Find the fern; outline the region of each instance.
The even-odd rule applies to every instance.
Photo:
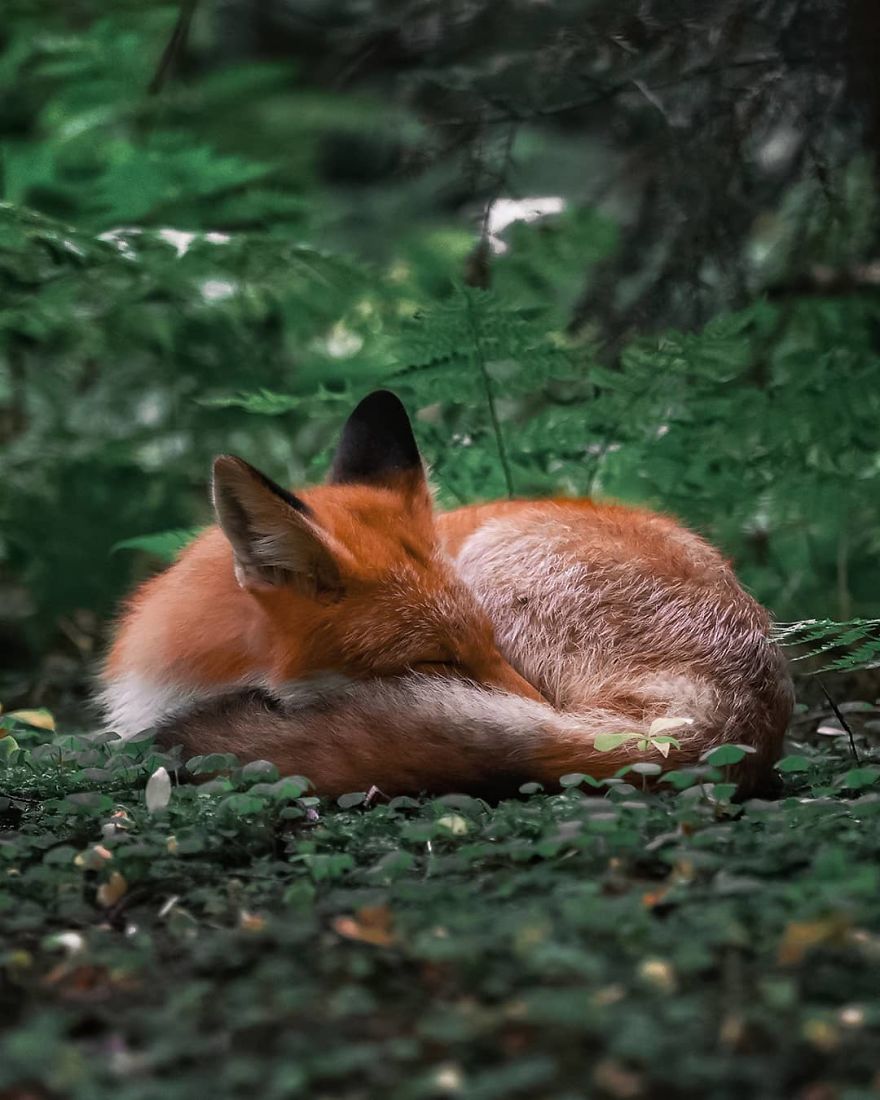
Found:
[[[501,302],[489,292],[458,285],[448,298],[422,311],[401,327],[393,346],[396,363],[389,381],[418,407],[442,405],[446,413],[436,425],[429,421],[424,430],[426,448],[440,487],[456,500],[547,491],[557,483],[559,453],[555,440],[545,438],[543,447],[523,447],[522,436],[535,415],[552,400],[555,388],[576,385],[583,393],[587,383],[578,373],[571,350],[549,332],[540,314]],[[581,415],[578,443],[585,441],[586,426]]]
[[[150,554],[165,562],[169,563],[175,560],[183,549],[204,529],[202,527],[176,529],[134,537],[119,541],[110,549],[113,553],[123,550],[139,550]]]
[[[801,661],[826,655],[832,655],[816,672],[849,672],[880,667],[880,619],[856,619],[843,622],[810,619],[796,622],[776,624],[773,634],[775,640],[785,647],[803,649],[792,659]],[[840,650],[846,651],[842,653],[834,653]]]
[[[780,617],[793,619],[808,612],[830,621],[847,619],[851,605],[867,618],[880,612],[873,582],[880,478],[874,428],[880,412],[877,357],[871,333],[880,316],[877,304],[867,298],[795,303],[784,309],[764,301],[711,322],[701,331],[637,340],[624,349],[617,370],[597,363],[588,345],[575,345],[553,327],[553,313],[462,285],[413,314],[413,284],[382,280],[359,299],[338,297],[334,309],[365,347],[337,365],[313,340],[301,354],[292,395],[277,387],[210,401],[268,414],[290,412],[292,421],[310,422],[311,453],[324,456],[305,472],[319,475],[336,426],[355,399],[377,384],[392,385],[419,415],[415,426],[445,504],[506,495],[599,494],[666,509],[705,534],[732,557],[745,584]],[[305,281],[295,291],[307,317],[312,301],[320,311],[323,293]]]
[[[299,395],[281,394],[264,388],[257,391],[225,396],[221,395],[201,398],[199,404],[211,408],[239,408],[251,413],[274,416],[305,408],[314,410],[317,405],[341,404],[346,410],[350,404],[350,397],[348,393],[334,393],[320,388],[316,394]]]

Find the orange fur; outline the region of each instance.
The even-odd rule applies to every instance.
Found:
[[[332,483],[289,496],[238,459],[221,458],[215,467],[215,504],[222,527],[210,528],[168,569],[136,592],[122,618],[104,673],[107,711],[124,734],[154,724],[190,752],[233,751],[242,758],[269,757],[284,771],[307,775],[324,794],[378,786],[388,793],[458,789],[505,793],[529,778],[552,784],[565,772],[582,771],[604,777],[639,758],[664,763],[656,748],[634,747],[657,719],[682,721],[667,766],[692,763],[713,744],[739,740],[755,750],[741,772],[744,787],[760,785],[778,754],[791,708],[790,683],[763,609],[743,591],[718,551],[668,517],[623,505],[586,500],[504,501],[468,506],[436,517],[403,411],[389,395],[374,395],[355,411],[336,458]],[[592,740],[600,732],[630,732],[634,739],[611,753],[597,753]],[[383,459],[382,437],[391,416],[390,459]]]
[[[259,682],[272,689],[331,670],[356,679],[399,674],[415,666],[442,673],[443,665],[454,664],[454,674],[535,699],[539,694],[510,667],[497,650],[489,621],[439,550],[429,496],[399,490],[364,486],[320,486],[299,494],[332,540],[345,591],[345,599],[317,598],[288,584],[246,589],[235,582],[231,545],[217,526],[206,530],[170,569],[146,582],[132,597],[123,615],[103,675],[110,685],[128,673],[198,689]]]

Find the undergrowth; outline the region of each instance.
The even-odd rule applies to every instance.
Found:
[[[144,740],[124,744],[108,734],[52,733],[42,712],[7,716],[0,802],[0,1008],[6,1025],[0,1044],[0,1087],[12,1095],[137,1098],[189,1097],[203,1090],[272,1097],[611,1097],[867,1097],[875,1095],[880,1017],[880,756],[876,748],[878,709],[855,702],[841,706],[859,749],[857,764],[843,730],[824,711],[797,714],[788,753],[778,765],[786,790],[779,801],[731,804],[723,761],[672,774],[659,794],[642,791],[643,778],[630,772],[593,790],[574,775],[563,794],[529,793],[494,806],[469,797],[375,799],[361,791],[329,803],[310,797],[304,779],[280,778],[270,764],[204,759],[193,770],[228,772],[203,784],[178,786],[165,779],[179,761]]]

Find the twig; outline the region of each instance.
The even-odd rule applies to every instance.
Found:
[[[42,805],[45,800],[41,799],[33,798],[0,790],[0,797],[6,798],[11,802],[22,802],[31,805]]]
[[[836,703],[828,691],[823,681],[817,675],[817,680],[824,694],[836,717],[848,734],[850,748],[857,765],[862,765],[856,748],[853,731]]]
[[[182,0],[175,25],[147,89],[149,95],[156,95],[161,91],[178,57],[185,46],[194,14],[199,0]]]
[[[514,121],[522,123],[539,119],[556,117],[575,111],[599,106],[636,86],[636,79],[643,79],[632,74],[587,96],[578,97],[529,109],[520,109],[514,104],[509,104],[499,112],[484,117],[482,121],[489,125]],[[674,87],[696,79],[729,71],[778,64],[779,58],[772,55],[740,59],[719,65],[702,65],[669,78],[653,82],[652,91]],[[439,119],[435,124],[442,126],[459,126],[467,124],[473,120],[464,117]],[[809,63],[809,59],[793,58],[787,60],[791,68]],[[637,89],[644,95],[643,89]]]
[[[503,470],[507,495],[510,500],[514,497],[514,489],[512,475],[495,403],[494,396],[479,335],[478,327],[473,311],[473,304],[470,292],[466,292],[466,305],[469,324],[471,329],[474,351],[474,358],[482,379],[499,457]]]

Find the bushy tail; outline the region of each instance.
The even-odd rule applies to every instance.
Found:
[[[357,681],[330,699],[308,708],[256,693],[228,697],[178,719],[160,732],[164,744],[183,744],[186,756],[216,752],[234,753],[240,760],[269,759],[282,773],[308,776],[320,794],[333,795],[377,787],[388,795],[461,791],[495,798],[516,793],[522,782],[539,781],[550,790],[564,773],[581,772],[600,778],[610,777],[624,764],[645,760],[671,768],[696,762],[704,750],[719,740],[719,727],[704,713],[696,713],[697,697],[690,714],[670,714],[670,707],[682,707],[680,693],[661,710],[660,717],[691,719],[668,732],[680,743],[665,754],[650,741],[651,727],[659,712],[638,720],[615,708],[595,707],[579,713],[562,713],[546,705],[462,682],[415,674],[397,679]],[[610,751],[599,751],[595,744],[596,734],[633,734]]]

